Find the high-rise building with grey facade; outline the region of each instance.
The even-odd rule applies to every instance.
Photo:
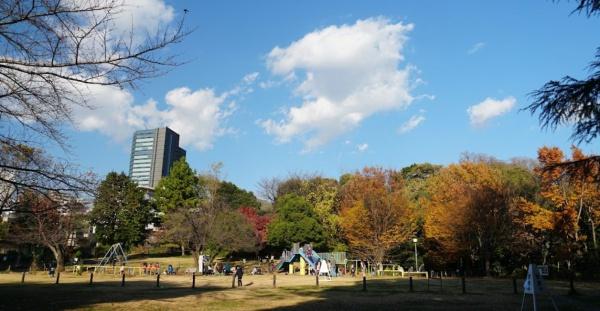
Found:
[[[153,188],[157,185],[161,178],[168,175],[173,163],[186,155],[186,151],[179,147],[179,134],[166,127],[162,128],[136,131],[133,136],[130,162],[129,175],[140,187]]]

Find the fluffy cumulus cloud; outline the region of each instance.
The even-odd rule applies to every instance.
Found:
[[[211,149],[216,138],[236,130],[226,126],[227,119],[236,109],[235,100],[252,91],[252,86],[258,78],[258,73],[252,73],[243,77],[240,83],[231,89],[222,93],[217,93],[211,88],[202,88],[194,90],[184,87],[174,89],[165,94],[163,106],[151,99],[142,104],[137,103],[132,93],[128,90],[112,86],[90,85],[72,85],[85,96],[87,107],[76,106],[72,107],[75,126],[78,130],[99,132],[120,143],[129,143],[134,130],[168,126],[180,134],[182,146],[191,146],[199,150]],[[118,12],[111,21],[116,31],[114,35],[133,35],[133,40],[143,41],[146,36],[162,29],[175,19],[175,10],[162,0],[123,0]]]
[[[236,131],[226,125],[227,119],[236,110],[235,95],[246,94],[251,91],[251,83],[255,80],[244,78],[241,83],[232,90],[218,94],[214,90],[207,88],[192,90],[186,87],[177,88],[170,91],[165,95],[165,105],[161,108],[155,100],[150,100],[143,104],[136,104],[133,96],[130,91],[108,86],[90,86],[86,88],[87,102],[91,109],[76,106],[73,111],[76,128],[83,131],[97,131],[121,143],[128,143],[134,130],[168,126],[181,135],[181,144],[185,146],[192,146],[199,150],[211,149],[216,138]]]
[[[469,116],[471,125],[475,127],[480,127],[485,125],[489,120],[507,113],[514,107],[516,103],[516,99],[511,96],[505,98],[500,100],[492,98],[487,98],[480,103],[472,106],[467,109],[467,112]]]
[[[403,134],[411,131],[419,125],[424,121],[425,121],[425,116],[421,115],[412,115],[410,119],[403,123],[398,130],[398,134]]]
[[[305,151],[309,151],[326,143],[336,137],[357,127],[365,119],[379,112],[403,108],[409,105],[414,99],[411,95],[410,66],[398,67],[404,58],[401,52],[407,39],[407,35],[413,28],[412,24],[395,23],[383,18],[373,18],[359,21],[352,25],[330,26],[310,33],[286,47],[276,47],[267,55],[267,65],[272,74],[282,77],[287,81],[296,82],[295,94],[302,99],[302,103],[284,110],[284,116],[278,120],[270,119],[259,122],[268,134],[275,136],[278,142],[288,142],[297,137],[304,141]]]

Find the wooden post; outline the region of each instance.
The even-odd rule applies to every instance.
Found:
[[[60,272],[57,272],[56,281],[55,279],[55,284],[59,284]]]
[[[24,283],[25,281],[25,272],[22,273],[21,283]]]
[[[233,274],[232,283],[232,288],[235,288],[235,284],[236,276],[237,275]]]
[[[192,289],[196,288],[195,287],[195,285],[196,277],[195,272],[193,272],[192,275]]]
[[[413,286],[413,278],[411,275],[409,278],[409,291],[412,292],[414,291]]]
[[[273,288],[276,288],[276,273],[273,273]]]
[[[319,275],[320,274],[316,273],[316,287],[319,287]]]
[[[576,293],[576,291],[574,287],[574,277],[575,273],[573,272],[572,271],[570,275],[569,286],[570,288],[568,294],[571,295],[575,295]]]
[[[366,276],[363,276],[363,286],[362,290],[365,291],[367,291],[367,289]]]
[[[461,278],[462,288],[462,294],[466,294],[466,289],[465,278],[464,271],[463,274]]]
[[[156,287],[160,287],[160,273],[157,274]]]
[[[512,280],[513,288],[513,292],[514,294],[518,294],[517,284],[517,280],[516,277],[513,277]]]

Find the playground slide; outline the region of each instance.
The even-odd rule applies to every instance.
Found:
[[[321,259],[317,252],[312,249],[310,256],[304,252],[304,248],[298,248],[297,252],[284,251],[279,262],[276,266],[276,271],[280,271],[286,269],[287,265],[288,265],[295,260],[297,256],[301,256],[307,263],[311,268],[316,269],[316,265]]]

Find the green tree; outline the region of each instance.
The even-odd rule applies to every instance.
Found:
[[[231,209],[237,209],[243,206],[247,207],[260,208],[260,203],[252,192],[242,189],[230,182],[225,181],[221,181],[217,191],[217,197],[223,204]]]
[[[96,236],[99,242],[106,245],[110,245],[116,243],[122,243],[126,248],[143,242],[147,235],[146,227],[152,220],[153,216],[150,203],[144,199],[144,192],[137,187],[136,183],[123,173],[110,172],[107,176],[105,180],[101,182],[97,190],[97,195],[94,201],[94,207],[90,214],[90,221],[92,225],[96,226]]]
[[[225,256],[233,252],[243,251],[248,252],[255,252],[257,249],[255,234],[252,226],[241,213],[234,211],[221,211],[215,217],[212,229],[209,233],[209,240],[208,247],[209,253],[215,256]]]
[[[202,190],[195,172],[190,167],[183,157],[173,164],[169,175],[161,179],[155,190],[154,196],[159,210],[166,213],[171,210],[196,207],[200,201]]]
[[[279,197],[275,206],[276,215],[268,227],[268,244],[277,248],[284,248],[289,247],[293,242],[312,243],[315,248],[324,246],[325,240],[322,227],[317,220],[317,216],[312,207],[304,198],[292,194]]]

